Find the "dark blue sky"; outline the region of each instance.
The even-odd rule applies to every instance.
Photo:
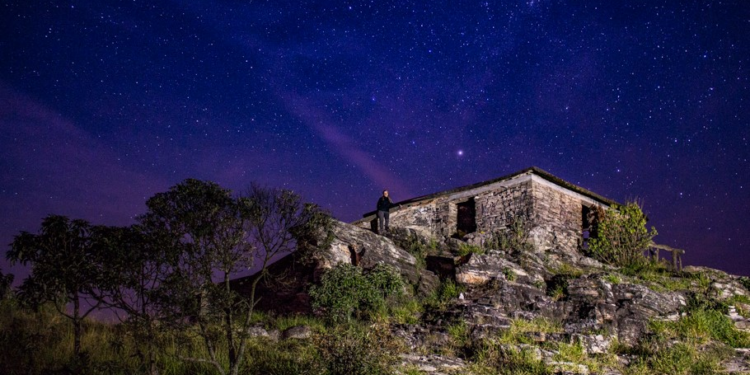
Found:
[[[43,216],[52,213],[87,219],[96,224],[126,224],[145,211],[145,199],[189,177],[211,180],[239,192],[252,181],[293,190],[329,209],[339,219],[350,221],[371,210],[383,187],[398,200],[498,177],[533,165],[617,201],[640,198],[659,232],[656,241],[688,250],[685,261],[750,275],[750,147],[750,89],[750,5],[745,1],[461,1],[457,2],[373,1],[33,1],[9,0],[0,5],[0,244],[5,245],[21,230],[36,231]],[[2,260],[1,270],[20,272]]]

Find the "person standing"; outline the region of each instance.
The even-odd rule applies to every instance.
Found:
[[[389,230],[389,214],[390,208],[394,206],[389,194],[388,190],[384,190],[382,194],[377,203],[378,232],[379,234],[383,234]]]

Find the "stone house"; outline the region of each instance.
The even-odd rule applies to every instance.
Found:
[[[438,238],[470,236],[476,238],[509,228],[514,222],[521,221],[529,235],[529,241],[538,252],[556,248],[565,252],[575,252],[581,245],[587,231],[589,214],[595,206],[606,208],[617,202],[570,183],[536,167],[531,167],[506,176],[446,191],[397,202],[400,207],[391,210],[390,223],[392,227],[409,228],[426,237]],[[352,223],[362,228],[377,229],[377,219],[374,211],[364,215],[363,219]]]

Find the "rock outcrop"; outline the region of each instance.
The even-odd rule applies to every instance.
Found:
[[[439,279],[435,274],[421,267],[414,256],[395,244],[391,239],[349,224],[334,220],[332,228],[333,239],[329,247],[315,249],[304,257],[299,254],[293,253],[279,260],[268,268],[268,276],[265,281],[259,284],[256,293],[259,309],[281,313],[311,313],[311,302],[307,293],[309,286],[318,282],[323,272],[342,263],[353,264],[364,269],[370,269],[381,263],[394,267],[400,274],[404,280],[416,286],[419,294],[426,295],[432,293],[439,284]],[[252,277],[233,280],[233,287],[245,294],[250,294]]]
[[[528,351],[555,373],[578,374],[593,373],[588,365],[564,360],[559,348],[573,344],[587,356],[610,356],[613,347],[636,346],[644,340],[652,339],[651,321],[675,321],[683,317],[696,287],[703,291],[708,299],[728,306],[726,315],[739,330],[750,330],[747,281],[714,270],[687,267],[682,275],[667,273],[647,280],[621,274],[617,269],[580,254],[553,248],[543,251],[525,249],[483,250],[476,246],[482,240],[481,236],[433,239],[412,228],[395,228],[384,236],[359,227],[334,221],[332,246],[313,252],[312,261],[301,262],[292,255],[271,266],[271,275],[285,275],[285,283],[263,285],[261,308],[283,312],[309,311],[310,302],[306,292],[310,285],[318,282],[323,272],[340,264],[353,264],[368,270],[382,263],[392,266],[424,297],[439,289],[440,279],[454,281],[461,289],[460,297],[442,303],[439,308],[428,308],[414,317],[419,323],[391,324],[391,333],[409,349],[399,357],[401,365],[428,374],[467,373],[469,364],[456,352],[473,345],[497,341],[499,337],[516,334],[515,343],[499,342],[499,352]],[[257,327],[251,334],[272,339],[308,339],[310,330],[296,327],[283,332],[267,332]],[[750,368],[747,351],[738,350],[736,355],[721,365],[728,371]],[[615,367],[599,369],[596,373],[620,374]],[[618,363],[627,363],[633,359],[626,355],[617,357]],[[474,246],[469,254],[460,251],[467,246]],[[520,333],[518,321],[527,322]]]
[[[370,269],[381,263],[392,266],[398,270],[406,281],[418,286],[418,290],[425,295],[435,290],[439,282],[434,273],[420,267],[414,256],[394,243],[390,238],[378,235],[368,230],[337,221],[333,225],[334,238],[329,249],[322,249],[316,255],[316,268],[320,270],[329,269],[340,263],[350,263],[366,269]]]

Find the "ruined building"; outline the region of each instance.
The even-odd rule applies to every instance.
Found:
[[[611,200],[561,179],[534,166],[503,177],[446,191],[398,202],[399,208],[391,210],[390,226],[412,229],[424,236],[438,239],[448,237],[479,237],[506,228],[520,220],[529,234],[529,240],[538,252],[555,248],[566,252],[573,252],[577,250],[589,225],[587,218],[591,209],[597,206],[605,208],[617,203]],[[374,230],[377,226],[376,212],[370,212],[362,219],[352,224]]]

